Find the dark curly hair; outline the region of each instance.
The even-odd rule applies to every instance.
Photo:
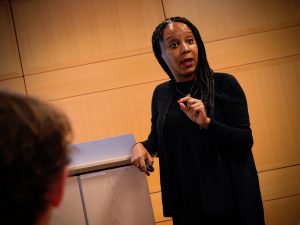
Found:
[[[183,17],[172,17],[168,18],[159,24],[155,29],[152,36],[152,45],[153,51],[158,61],[164,70],[169,76],[171,80],[175,80],[169,68],[163,59],[161,53],[162,55],[160,44],[163,40],[163,32],[167,25],[172,22],[178,22],[186,24],[191,30],[195,38],[198,48],[198,64],[196,68],[195,74],[196,74],[195,78],[197,86],[193,91],[192,96],[199,98],[203,101],[206,107],[209,116],[213,116],[214,108],[214,85],[213,72],[209,65],[207,60],[205,48],[199,32],[197,28],[187,19]]]
[[[5,224],[24,225],[35,224],[38,216],[45,210],[49,203],[49,190],[59,177],[64,168],[69,162],[69,153],[68,148],[71,136],[71,128],[68,119],[60,112],[55,109],[51,106],[37,99],[27,96],[4,91],[0,91],[0,175],[1,179],[0,186],[1,199],[0,204],[0,215],[1,221]]]

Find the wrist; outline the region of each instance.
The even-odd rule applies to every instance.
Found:
[[[208,116],[205,121],[201,124],[200,125],[201,128],[207,129],[211,121],[211,120]]]
[[[132,152],[134,148],[135,147],[140,144],[142,144],[140,142],[136,142],[136,143],[132,145],[131,150]]]

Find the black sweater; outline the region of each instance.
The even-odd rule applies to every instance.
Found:
[[[190,121],[180,109],[176,100],[183,97],[176,89],[174,81],[169,81],[157,86],[154,92],[152,102],[152,127],[148,139],[142,143],[151,154],[157,153],[159,157],[163,210],[165,216],[172,216],[178,212],[195,213],[204,213],[210,215],[238,215],[243,225],[257,225],[264,224],[262,203],[261,199],[257,174],[251,150],[253,144],[252,133],[250,127],[246,98],[242,89],[235,78],[231,75],[218,73],[214,75],[215,87],[215,114],[207,129],[201,129],[197,124]],[[178,84],[182,92],[188,90],[191,82]]]

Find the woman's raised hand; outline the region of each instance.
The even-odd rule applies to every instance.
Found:
[[[208,117],[207,116],[205,106],[203,102],[201,100],[193,98],[189,96],[185,96],[187,97],[182,98],[177,101],[179,104],[181,109],[188,117],[190,119],[194,122],[198,124],[200,127],[207,128],[210,122],[210,118]]]

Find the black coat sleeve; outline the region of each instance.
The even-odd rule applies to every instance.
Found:
[[[220,146],[220,151],[226,151],[239,153],[248,152],[251,150],[253,143],[252,132],[250,126],[248,110],[247,104],[246,97],[241,87],[235,77],[231,75],[225,74],[215,76],[215,81],[216,93],[215,98],[218,103],[222,113],[223,121],[221,122],[216,119],[212,119],[205,133],[212,141]]]
[[[152,114],[151,123],[151,130],[147,140],[141,142],[147,150],[151,155],[157,155],[158,151],[158,140],[157,127],[156,129],[158,116],[157,97],[157,88],[156,88],[153,93],[152,99],[151,110]]]

